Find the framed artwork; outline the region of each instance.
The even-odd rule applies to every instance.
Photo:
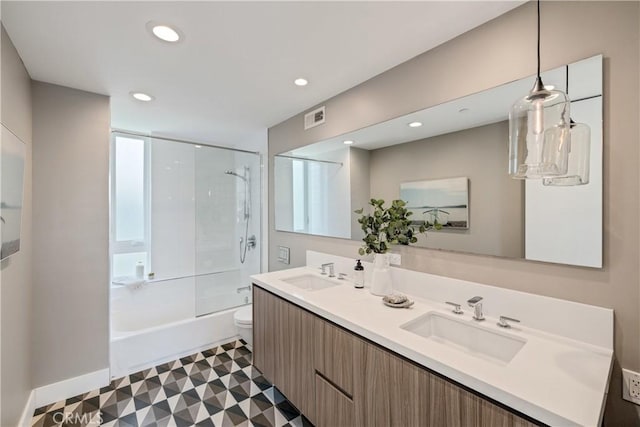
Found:
[[[4,259],[20,251],[21,226],[24,185],[25,153],[25,144],[6,128],[2,126],[0,145],[0,228],[1,242],[0,259]]]
[[[407,208],[413,212],[412,221],[417,224],[424,221],[433,229],[469,229],[469,211],[468,180],[467,176],[447,179],[429,180],[401,183],[400,190],[400,198],[407,202]]]

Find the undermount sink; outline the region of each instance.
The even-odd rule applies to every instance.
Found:
[[[332,287],[339,285],[336,282],[319,277],[315,275],[307,274],[303,274],[303,275],[282,279],[285,282],[295,286],[301,289],[311,291],[315,291]]]
[[[451,318],[437,313],[428,313],[401,326],[401,328],[425,338],[457,349],[481,358],[502,363],[509,363],[526,343],[525,339],[504,334],[470,323],[473,320]]]

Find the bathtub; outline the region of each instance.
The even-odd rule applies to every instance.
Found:
[[[143,285],[136,290],[114,285],[111,290],[111,340],[110,355],[111,377],[119,377],[191,354],[239,338],[233,321],[233,315],[238,308],[250,302],[251,293],[246,284],[239,284],[240,276],[235,272],[224,272],[213,275],[199,276],[152,282]]]

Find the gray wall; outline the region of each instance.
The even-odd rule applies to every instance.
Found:
[[[544,2],[542,26],[543,40],[542,59],[543,69],[549,69],[600,53],[604,55],[604,267],[600,270],[470,255],[416,248],[402,248],[403,267],[412,269],[615,309],[615,345],[616,359],[607,406],[606,421],[608,425],[631,425],[639,422],[634,406],[621,400],[620,366],[640,371],[640,249],[639,204],[640,177],[637,166],[640,160],[639,141],[639,33],[640,5],[636,2]],[[535,71],[535,3],[527,4],[384,73],[323,103],[327,109],[328,122],[305,132],[302,127],[303,113],[269,129],[269,156],[367,126],[530,75]],[[292,267],[303,265],[306,248],[353,257],[357,256],[358,242],[345,240],[275,232],[273,225],[273,207],[269,205],[269,268],[273,270],[289,267],[277,262],[276,245],[290,246]]]
[[[508,156],[507,147],[509,127],[506,121],[370,151],[371,196],[389,201],[400,197],[400,184],[404,182],[463,177],[469,178],[469,228],[465,230],[432,231],[419,236],[418,246],[445,249],[478,254],[519,258],[524,256],[524,182],[511,179],[506,172],[508,168]]]
[[[109,341],[108,302],[109,259],[108,254],[109,230],[108,181],[110,126],[109,97],[39,82],[33,82],[33,161],[34,299],[33,303],[34,317],[33,340],[38,349],[33,356],[34,388],[109,367],[108,346]]]
[[[2,125],[17,136],[26,146],[24,194],[24,201],[22,214],[21,247],[20,251],[0,264],[0,340],[1,358],[0,379],[1,377],[0,406],[1,410],[0,425],[5,426],[17,425],[32,388],[30,359],[33,352],[31,344],[32,280],[31,270],[32,266],[32,184],[31,179],[32,121],[31,80],[20,58],[3,26],[1,32],[1,85],[0,118]]]

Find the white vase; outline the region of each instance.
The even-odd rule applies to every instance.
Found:
[[[372,274],[372,279],[370,293],[374,295],[383,296],[391,294],[393,291],[392,287],[391,272],[389,268],[389,255],[385,253],[383,254],[375,254],[374,261],[374,266]]]

